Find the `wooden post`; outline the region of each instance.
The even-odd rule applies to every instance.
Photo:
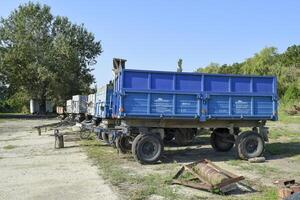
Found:
[[[41,128],[39,127],[37,128],[38,132],[38,135],[41,136]]]

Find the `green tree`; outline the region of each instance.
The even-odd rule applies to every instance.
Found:
[[[280,60],[282,64],[283,65],[287,67],[290,66],[298,68],[300,68],[300,45],[293,45],[289,47],[288,47],[286,51],[280,56]]]
[[[217,63],[210,63],[209,65],[203,68],[199,68],[196,70],[197,72],[206,73],[219,73],[220,67],[221,66]]]
[[[15,10],[6,18],[1,18],[0,23],[0,73],[6,77],[10,90],[16,93],[19,91],[26,91],[29,97],[41,100],[41,109],[45,109],[45,101],[47,97],[57,101],[64,100],[74,94],[87,93],[89,89],[90,84],[94,82],[94,78],[90,73],[93,69],[90,67],[96,63],[96,58],[102,51],[100,42],[95,40],[94,35],[88,31],[83,25],[72,24],[66,17],[54,16],[52,15],[48,6],[30,2],[20,6]]]
[[[277,49],[274,47],[268,47],[263,49],[258,53],[256,53],[253,57],[249,58],[244,62],[242,67],[241,69],[242,73],[247,74],[262,75],[266,75],[268,74],[270,70],[269,70],[271,66],[275,65],[278,60],[277,58],[278,56]]]
[[[294,101],[300,98],[299,92],[300,90],[300,45],[293,45],[287,49],[284,53],[280,54],[276,51],[278,50],[274,47],[270,47],[262,49],[259,53],[257,53],[252,57],[247,59],[243,62],[230,65],[225,64],[221,65],[214,63],[210,64],[204,68],[198,68],[197,71],[200,72],[210,73],[233,74],[243,74],[266,75],[272,75],[277,77],[278,83],[278,92],[279,96],[283,98],[284,101]]]

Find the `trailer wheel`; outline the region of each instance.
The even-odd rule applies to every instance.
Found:
[[[80,139],[88,139],[90,137],[91,133],[90,131],[81,131],[80,134]]]
[[[246,131],[244,132],[243,132],[237,137],[236,144],[238,156],[242,159],[247,159],[261,156],[264,150],[264,141],[262,137],[256,132],[252,131]]]
[[[103,141],[105,142],[103,143],[109,144],[109,138],[108,133],[107,133],[104,131],[101,132],[101,133]]]
[[[120,135],[122,136],[118,136],[116,139],[116,146],[119,151],[120,149],[120,152],[124,154],[130,151],[131,149],[131,144],[129,142],[129,137],[124,135]]]
[[[134,140],[132,146],[132,152],[135,160],[141,163],[142,164],[150,164],[155,163],[159,160],[161,155],[163,151],[163,144],[161,139],[157,136],[153,134],[139,134]]]
[[[234,143],[234,136],[229,133],[229,129],[225,128],[216,128],[212,133],[210,139],[211,145],[215,151],[222,152],[226,152],[230,150],[233,147]]]

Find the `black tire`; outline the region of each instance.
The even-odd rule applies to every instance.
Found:
[[[81,131],[80,134],[80,138],[83,139],[88,139],[90,137],[91,133],[90,131]]]
[[[102,133],[101,131],[102,138],[104,142],[104,143],[109,144],[109,139],[108,132],[107,134],[104,130]]]
[[[245,160],[251,158],[258,157],[262,155],[264,151],[264,141],[262,137],[256,132],[252,131],[247,131],[243,132],[239,135],[238,136],[236,141],[237,153],[240,158]]]
[[[129,137],[124,135],[120,135],[122,136],[118,136],[116,139],[116,143],[115,141],[117,149],[122,153],[125,154],[129,152],[130,152],[132,146],[129,142]]]
[[[229,129],[225,128],[216,128],[211,134],[210,141],[211,145],[215,151],[220,152],[226,152],[230,150],[234,145],[234,140],[235,142],[234,136],[229,133]],[[233,142],[230,142],[231,141]]]
[[[157,162],[160,158],[164,147],[161,139],[157,136],[153,134],[139,134],[134,140],[132,144],[132,150],[133,156],[135,160],[142,164],[152,164]]]

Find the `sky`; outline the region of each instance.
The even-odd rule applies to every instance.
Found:
[[[97,59],[97,64],[93,66],[98,87],[105,84],[112,78],[112,61],[114,57],[127,59],[126,68],[135,69],[171,71],[176,70],[178,58],[183,58],[183,71],[190,72],[199,67],[203,67],[211,63],[229,64],[242,61],[251,56],[265,47],[273,46],[277,47],[279,52],[283,52],[288,46],[300,43],[300,0],[228,0],[224,1],[218,0],[111,0],[45,0],[36,1],[32,1],[50,5],[53,15],[67,16],[73,23],[84,24],[87,29],[95,34],[96,40],[100,40],[104,51]],[[21,4],[28,2],[21,0],[0,0],[0,16],[6,17]]]

